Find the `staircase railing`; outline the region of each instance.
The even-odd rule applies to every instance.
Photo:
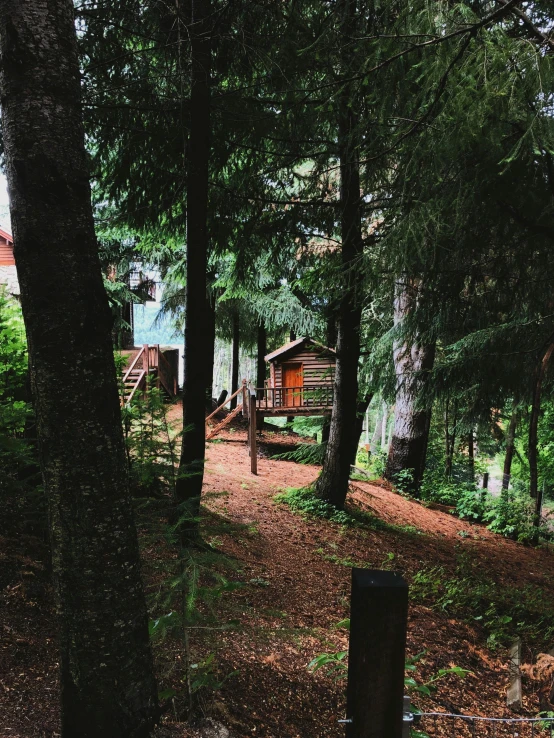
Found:
[[[172,367],[160,350],[159,345],[152,345],[144,344],[135,356],[132,362],[124,373],[122,381],[124,386],[128,385],[125,391],[129,393],[125,398],[124,404],[128,404],[138,389],[146,387],[146,380],[152,369],[159,383],[164,387],[170,397],[175,397],[178,391],[177,377]]]
[[[157,361],[158,377],[160,382],[164,387],[168,394],[172,397],[176,396],[178,391],[177,378],[170,364],[160,350],[159,345],[156,345],[157,351],[156,357]]]

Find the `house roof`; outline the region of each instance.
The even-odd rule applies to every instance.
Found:
[[[0,237],[3,238],[10,243],[13,244],[13,238],[12,234],[8,231],[0,227]]]
[[[308,337],[301,337],[285,344],[271,353],[265,356],[265,362],[271,362],[279,357],[283,358],[283,356],[297,348],[299,348],[305,344],[310,344],[316,349],[318,353],[328,352],[332,354],[336,353],[334,349],[329,348],[318,342]]]

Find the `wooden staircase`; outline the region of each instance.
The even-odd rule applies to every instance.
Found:
[[[150,346],[145,343],[134,357],[131,363],[124,372],[122,379],[123,390],[121,403],[128,406],[136,393],[145,391],[149,377],[151,383],[161,389],[171,398],[176,396],[178,389],[177,377],[172,367],[164,356],[159,345]]]

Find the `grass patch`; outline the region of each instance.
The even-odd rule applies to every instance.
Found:
[[[345,510],[338,510],[333,506],[318,497],[313,487],[306,487],[302,488],[289,488],[278,494],[273,498],[277,503],[289,505],[290,509],[306,517],[322,518],[346,527],[353,527],[368,528],[374,530],[421,535],[421,531],[411,525],[399,526],[384,522],[372,514],[354,507],[350,507]]]

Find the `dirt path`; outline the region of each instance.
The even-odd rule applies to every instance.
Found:
[[[554,557],[548,549],[531,549],[492,534],[482,527],[461,521],[444,509],[433,509],[399,496],[383,486],[353,481],[350,502],[373,513],[382,523],[374,528],[345,528],[327,521],[302,518],[273,500],[279,490],[311,484],[320,469],[271,459],[266,454],[290,445],[291,439],[279,432],[262,434],[257,478],[250,474],[245,432],[236,427],[222,434],[217,442],[208,444],[205,483],[205,529],[212,545],[225,552],[239,569],[231,575],[243,584],[218,605],[220,617],[239,621],[239,625],[229,630],[197,630],[192,635],[193,654],[200,660],[214,654],[214,679],[231,675],[204,705],[207,712],[227,726],[234,737],[259,736],[266,738],[339,738],[345,734],[337,719],[344,717],[344,683],[308,671],[307,664],[316,654],[347,648],[347,632],[333,626],[348,614],[351,564],[395,568],[410,580],[425,567],[441,567],[445,573],[453,572],[460,560],[470,561],[475,571],[484,571],[504,586],[525,591],[530,582],[550,592],[554,581]],[[45,570],[37,561],[13,552],[14,541],[3,541],[0,617],[4,631],[0,660],[0,738],[44,738],[58,735],[55,630]],[[473,714],[502,716],[506,711],[507,658],[504,650],[487,650],[481,622],[463,622],[418,603],[410,608],[408,648],[410,655],[426,651],[417,675],[421,679],[452,664],[471,670],[464,681],[448,676],[433,697],[422,702],[422,707]],[[183,690],[175,665],[182,656],[178,649],[166,641],[156,647],[161,689]],[[164,719],[168,736],[197,736],[195,732],[175,722],[171,710]],[[532,683],[525,682],[525,709],[532,714],[539,708]],[[163,551],[155,546],[146,548],[148,558],[162,557]],[[218,533],[209,534],[211,523],[220,525]],[[529,661],[535,654],[525,651]]]

